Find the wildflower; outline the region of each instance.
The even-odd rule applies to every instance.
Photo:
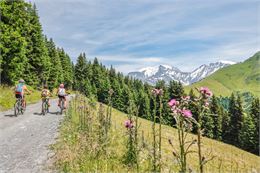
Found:
[[[133,128],[134,126],[132,121],[130,120],[126,120],[125,123],[125,127],[129,129]]]
[[[153,90],[152,88],[152,94],[156,95],[155,96],[159,95],[159,96],[163,95],[163,90],[162,89],[158,89],[154,88]]]
[[[172,107],[176,107],[174,106],[178,105],[178,101],[175,100],[177,99],[171,99],[168,103],[169,106]]]
[[[192,117],[192,114],[190,110],[183,109],[181,112],[184,117],[188,118]]]
[[[200,93],[201,93],[209,97],[210,97],[214,94],[206,87],[202,87],[199,89]]]
[[[187,101],[191,100],[190,99],[190,96],[184,96],[183,95],[182,100]]]

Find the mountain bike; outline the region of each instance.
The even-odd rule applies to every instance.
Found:
[[[17,98],[15,103],[14,106],[14,115],[17,116],[20,114],[23,114],[26,108],[26,102],[23,107],[23,100],[20,96],[20,98]]]
[[[42,115],[46,115],[46,113],[49,113],[49,103],[48,105],[49,101],[49,98],[43,98],[42,105]]]
[[[67,94],[63,97],[58,99],[60,99],[60,114],[62,115],[65,108],[64,109],[65,100],[65,96],[67,96]]]

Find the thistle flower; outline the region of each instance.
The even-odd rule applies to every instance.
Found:
[[[126,120],[125,123],[125,127],[128,129],[130,129],[134,127],[133,122],[130,120]]]
[[[171,99],[168,103],[168,104],[170,107],[174,107],[178,105],[178,101],[175,100],[177,99]]]
[[[199,90],[200,93],[208,97],[210,97],[214,94],[206,87],[201,87]]]
[[[151,91],[153,95],[158,96],[164,95],[163,94],[163,90],[162,89],[158,89],[154,88],[155,89],[151,89],[153,90]]]
[[[183,116],[187,118],[191,118],[192,116],[192,114],[190,110],[183,109],[181,112]]]

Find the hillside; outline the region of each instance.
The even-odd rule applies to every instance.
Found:
[[[260,95],[260,52],[257,52],[256,54],[245,61],[244,62],[229,66],[219,70],[210,76],[207,77],[199,82],[193,84],[189,86],[185,87],[185,89],[187,92],[192,88],[203,86],[208,86],[215,94],[216,95],[229,96],[233,91],[244,92],[251,92],[259,97]]]
[[[86,100],[82,98],[79,98],[75,101],[71,102],[71,106],[63,123],[61,126],[59,140],[53,147],[54,151],[56,152],[55,159],[55,168],[65,172],[136,172],[135,168],[130,168],[124,164],[123,159],[126,152],[127,131],[124,125],[125,120],[127,120],[127,115],[115,109],[112,109],[111,127],[109,133],[109,138],[105,144],[107,145],[107,149],[103,149],[101,144],[99,142],[99,130],[103,127],[99,125],[99,120],[100,106],[93,102],[89,105],[86,105]],[[217,141],[206,138],[203,138],[203,150],[204,154],[208,153],[215,156],[214,160],[208,163],[204,172],[260,172],[260,157],[247,152],[230,145]],[[139,141],[142,146],[140,154],[140,163],[139,172],[149,172],[151,158],[152,132],[152,122],[141,118],[138,121],[140,125],[138,131],[140,141]],[[162,172],[176,172],[178,169],[172,153],[172,148],[167,140],[171,139],[172,140],[174,148],[178,146],[177,129],[167,126],[162,126],[162,162],[163,160]],[[188,156],[189,167],[193,170],[197,172],[198,168],[197,163],[197,153],[193,153]],[[192,139],[196,138],[196,136],[191,134],[187,138]],[[196,151],[197,147],[193,145],[192,150]],[[107,108],[106,105],[102,110],[105,112]],[[97,152],[100,147],[102,148],[101,152]],[[83,114],[82,110],[88,111]]]

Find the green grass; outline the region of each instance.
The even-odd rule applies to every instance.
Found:
[[[91,156],[91,152],[95,151],[95,147],[89,150],[90,141],[94,142],[93,147],[99,144],[92,141],[93,137],[87,135],[86,131],[79,131],[79,110],[74,110],[71,119],[67,117],[61,126],[60,131],[60,135],[57,143],[53,146],[55,153],[55,169],[66,172],[136,172],[135,170],[128,167],[122,162],[124,154],[126,151],[125,143],[126,139],[126,130],[124,126],[124,122],[127,118],[127,115],[117,110],[113,109],[112,114],[112,123],[111,130],[109,134],[110,138],[107,154],[102,155],[101,159],[98,159]],[[254,172],[260,172],[260,157],[247,152],[230,145],[214,140],[206,138],[203,138],[203,151],[204,155],[215,156],[214,160],[210,162],[206,165],[205,172]],[[168,142],[168,139],[172,139],[175,150],[178,144],[177,137],[177,129],[167,126],[162,126],[162,144],[163,172],[175,172],[179,170],[172,154],[172,149]],[[144,140],[138,141],[146,146],[141,150],[139,164],[140,162],[140,172],[148,172],[150,167],[149,165],[151,158],[149,154],[151,150],[152,140],[152,124],[150,121],[140,118],[139,137],[143,136]],[[198,168],[197,153],[188,154],[188,162],[191,169],[197,172]],[[96,116],[97,109],[89,108],[89,114],[94,124],[96,124]],[[196,138],[196,135],[189,134],[187,138],[192,139]],[[197,147],[193,146],[192,150],[196,151]],[[93,129],[98,126],[94,125]]]
[[[16,99],[15,100],[14,92],[12,87],[4,86],[0,86],[0,111],[2,111],[7,110],[12,108],[14,104]],[[24,96],[26,97],[27,104],[34,103],[40,100],[41,96],[40,95],[40,91],[35,90],[30,87],[27,88],[31,91],[32,91],[32,94]]]
[[[250,92],[257,96],[260,96],[260,52],[257,52],[255,55],[245,61],[244,62],[229,66],[219,70],[213,74],[200,81],[189,86],[185,87],[185,91],[188,93],[191,88],[206,86],[210,88],[214,93],[216,95],[228,96],[233,92]]]

